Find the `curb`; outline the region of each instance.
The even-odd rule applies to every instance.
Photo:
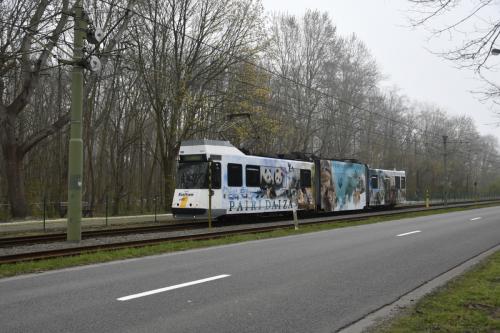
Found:
[[[359,320],[340,329],[336,332],[343,333],[354,333],[365,332],[371,328],[380,323],[394,318],[400,311],[413,305],[419,300],[439,287],[443,286],[454,278],[461,275],[472,268],[486,258],[496,252],[500,250],[500,243],[490,248],[452,268],[444,273],[408,292],[392,303],[386,305],[368,314]]]

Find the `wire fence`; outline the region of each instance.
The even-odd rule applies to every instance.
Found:
[[[472,192],[448,192],[448,202],[461,202],[466,201],[485,200],[489,200],[500,199],[500,193],[494,192],[484,192],[480,193]],[[408,195],[407,193],[406,201],[410,202],[422,202],[426,201],[427,193],[423,193],[413,194]],[[429,201],[437,203],[443,203],[445,200],[445,193],[435,192],[434,193],[428,192]]]
[[[458,203],[467,201],[490,200],[495,200],[500,199],[500,192],[483,192],[479,193],[475,192],[449,192],[447,198],[449,204],[454,202]],[[445,194],[437,192],[428,194],[424,192],[422,193],[407,195],[406,200],[409,204],[414,203],[423,203],[428,198],[431,203],[445,203]]]
[[[156,222],[156,216],[161,214],[170,213],[170,203],[166,206],[165,200],[162,196],[158,195],[140,200],[131,200],[111,198],[110,196],[106,196],[101,200],[91,203],[82,200],[82,217],[100,217],[106,219],[110,217],[134,215],[153,215]],[[22,220],[44,220],[67,218],[68,202],[60,201],[50,201],[45,197],[36,202],[32,202],[28,204],[28,216]],[[0,223],[12,221],[20,221],[20,219],[14,219],[12,215],[10,203],[0,203]]]

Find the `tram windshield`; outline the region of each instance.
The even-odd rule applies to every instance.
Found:
[[[176,181],[176,189],[208,189],[208,162],[180,162],[178,165]],[[220,167],[220,163],[212,163],[212,188],[216,189],[220,188],[220,182],[221,176]]]

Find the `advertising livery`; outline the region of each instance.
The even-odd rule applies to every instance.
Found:
[[[322,160],[320,162],[321,173],[320,177],[321,185],[321,210],[329,212],[347,210],[354,210],[363,209],[367,206],[366,193],[366,179],[367,169],[366,165],[358,163],[338,161]]]
[[[206,218],[208,214],[209,200],[209,193],[212,193],[211,199],[212,217],[239,214],[287,212],[295,209],[331,212],[349,210],[361,210],[377,202],[381,205],[388,201],[373,201],[370,195],[378,190],[369,186],[368,176],[371,172],[365,164],[349,161],[322,159],[298,160],[247,155],[226,141],[204,140],[182,142],[179,153],[175,192],[172,205],[173,214],[177,218]],[[398,203],[404,201],[404,196],[400,193],[397,198]]]

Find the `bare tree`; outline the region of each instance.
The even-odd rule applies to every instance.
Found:
[[[326,93],[324,100],[324,111],[322,115],[322,135],[323,147],[322,152],[327,155],[345,157],[351,156],[355,157],[358,151],[357,147],[360,146],[360,135],[364,130],[364,120],[367,116],[367,111],[370,107],[367,103],[370,96],[375,92],[380,76],[375,62],[362,42],[353,35],[349,38],[342,39],[337,57],[329,60],[324,67],[322,81],[323,88]]]
[[[36,105],[31,103],[33,95],[40,86],[43,74],[49,71],[51,67],[57,66],[57,57],[71,57],[71,48],[67,46],[66,37],[69,33],[68,21],[73,9],[67,0],[51,1],[45,0],[33,1],[18,0],[2,2],[0,28],[1,43],[0,52],[0,139],[5,167],[9,199],[13,217],[25,217],[29,211],[26,198],[23,170],[23,161],[27,153],[48,137],[62,129],[69,121],[69,114],[67,110],[42,127],[32,127],[27,130],[24,124],[24,114],[30,113],[43,114],[47,115],[50,105],[44,104],[39,109],[35,109]],[[109,38],[108,43],[105,48],[105,52],[110,52],[114,47],[128,21],[126,16],[122,21],[115,38]]]
[[[451,34],[459,44],[454,47],[439,54],[450,60],[458,61],[464,66],[473,68],[479,70],[484,66],[491,53],[500,34],[500,17],[491,17],[490,13],[495,12],[498,8],[496,1],[490,0],[475,0],[470,2],[466,2],[458,0],[409,0],[414,6],[413,10],[414,16],[412,20],[412,25],[423,25],[428,26],[434,37],[443,34]]]
[[[13,217],[24,217],[28,213],[23,174],[23,160],[26,154],[41,141],[58,130],[68,122],[68,114],[64,114],[46,127],[25,136],[22,130],[22,114],[26,109],[34,92],[39,86],[42,73],[46,68],[52,52],[64,32],[68,20],[69,0],[53,1],[46,0],[34,1],[17,0],[13,1],[2,2],[0,33],[2,37],[2,44],[0,48],[0,142],[4,159],[9,199]],[[11,85],[17,88],[5,90]]]
[[[496,14],[499,8],[497,0],[475,0],[471,1],[449,0],[409,0],[413,6],[411,22],[415,26],[425,26],[431,31],[431,37],[439,37],[444,35],[453,40],[454,46],[444,50],[436,51],[436,54],[454,62],[460,67],[474,70],[487,87],[478,93],[482,101],[491,100],[494,104],[498,104],[497,100],[500,95],[499,87],[493,80],[488,78],[488,73],[499,63],[489,60],[492,54],[498,54],[500,30],[500,16]]]
[[[181,140],[195,136],[198,131],[206,126],[206,98],[211,84],[225,73],[226,69],[256,53],[261,39],[259,28],[262,10],[260,4],[252,0],[220,0],[216,1],[202,0],[175,0],[165,1],[154,0],[145,4],[141,10],[148,14],[142,25],[135,30],[134,39],[138,55],[136,62],[144,78],[144,84],[155,119],[158,150],[164,182],[163,191],[169,199],[173,187],[175,158]]]
[[[312,151],[312,137],[318,130],[317,116],[322,96],[321,89],[322,72],[326,62],[334,58],[338,43],[336,29],[327,13],[311,10],[307,10],[303,17],[299,18],[286,14],[275,14],[272,19],[270,30],[271,40],[268,51],[269,57],[269,65],[273,72],[279,73],[280,77],[275,78],[274,94],[280,98],[285,106],[281,117],[284,123],[289,123],[296,131],[290,138],[288,146],[282,149],[287,150]]]

